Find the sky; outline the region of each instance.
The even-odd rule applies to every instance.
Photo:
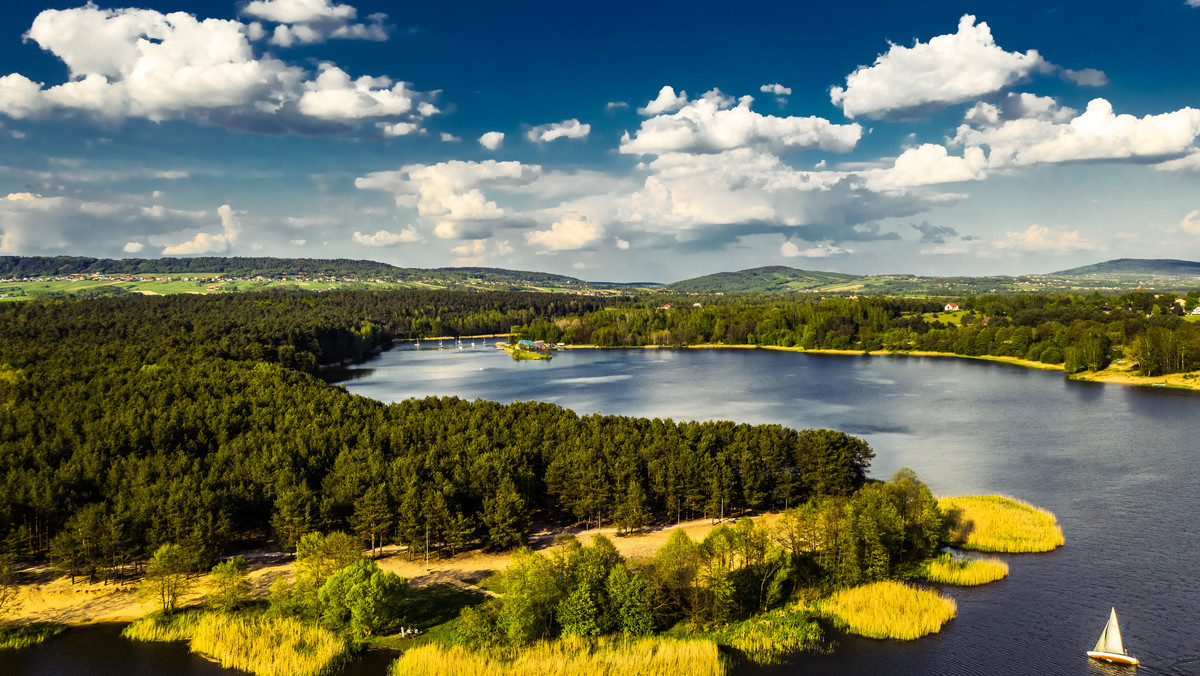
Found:
[[[664,282],[767,265],[858,274],[977,275],[1037,274],[1123,257],[1200,259],[1200,0],[1115,2],[727,3],[657,1],[386,3],[315,0],[7,6],[0,43],[0,255],[68,255],[112,258],[210,255],[370,259],[406,267],[481,266],[560,273],[593,281]]]

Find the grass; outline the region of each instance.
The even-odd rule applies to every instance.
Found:
[[[818,611],[852,633],[874,638],[912,640],[937,631],[956,614],[956,603],[951,599],[931,590],[919,588],[895,581],[883,581],[869,584],[838,592],[816,604]]]
[[[50,622],[36,622],[34,623],[4,627],[0,627],[0,649],[16,649],[28,647],[38,644],[47,639],[56,635],[65,629],[66,625]]]
[[[971,586],[985,584],[1006,577],[1009,571],[1007,563],[994,557],[982,559],[959,559],[948,554],[927,561],[924,576],[929,582],[962,586]]]
[[[1051,512],[1005,496],[967,496],[939,499],[939,507],[948,515],[952,538],[960,548],[978,551],[1014,553],[1046,552],[1064,544],[1062,531]]]
[[[481,602],[488,597],[478,592],[449,584],[435,584],[410,589],[404,624],[418,627],[422,632],[414,637],[402,638],[397,635],[372,637],[367,641],[371,647],[405,650],[431,642],[453,642],[453,625],[463,609]]]
[[[169,616],[155,614],[138,620],[122,630],[122,635],[132,640],[147,641],[168,641],[187,640],[191,651],[210,657],[226,668],[250,672],[259,676],[315,676],[331,672],[341,665],[350,654],[350,645],[334,633],[310,623],[292,618],[281,618],[258,613],[227,614],[209,611],[187,611]]]
[[[392,664],[388,676],[462,676],[466,674],[486,674],[493,676],[716,676],[726,674],[726,662],[721,658],[716,644],[705,641],[681,641],[657,638],[635,640],[601,639],[594,642],[580,639],[565,639],[543,642],[511,652],[477,653],[458,646],[447,647],[431,644],[408,651]]]

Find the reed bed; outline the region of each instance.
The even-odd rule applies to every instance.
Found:
[[[957,559],[949,554],[945,554],[928,562],[925,572],[925,577],[929,582],[962,586],[971,586],[989,583],[1006,577],[1009,571],[1008,563],[993,557],[981,559]]]
[[[703,641],[682,641],[651,638],[634,640],[602,640],[595,642],[573,639],[544,642],[510,652],[483,653],[470,651],[460,646],[425,645],[406,652],[391,665],[389,676],[462,676],[466,674],[486,674],[494,676],[724,676],[726,667],[714,643]]]
[[[191,650],[216,659],[222,667],[247,671],[260,676],[315,676],[331,672],[342,664],[349,655],[350,648],[346,641],[326,629],[292,618],[281,618],[262,615],[229,615],[210,613],[203,616],[197,625],[191,644]]]
[[[168,615],[156,613],[140,618],[127,626],[120,632],[123,637],[131,640],[147,642],[154,641],[159,642],[182,641],[191,640],[202,613],[198,611],[186,611]]]
[[[942,626],[956,615],[956,602],[932,590],[917,588],[897,581],[883,581],[844,590],[817,604],[820,612],[851,632],[873,638],[911,640],[939,631]]]
[[[984,495],[939,499],[939,506],[950,518],[951,536],[962,549],[990,552],[1019,553],[1046,552],[1064,544],[1063,533],[1053,513],[1007,496]]]
[[[50,622],[37,622],[28,624],[0,627],[0,649],[18,649],[32,646],[60,633],[67,627],[63,624]]]
[[[250,672],[259,676],[317,676],[331,672],[341,665],[350,654],[350,645],[336,634],[313,624],[294,619],[257,614],[230,614],[200,611],[189,611],[167,616],[155,614],[137,620],[122,631],[122,636],[137,641],[172,641],[187,640],[191,651],[207,656],[227,668]]]
[[[720,645],[728,646],[738,651],[754,663],[767,665],[780,663],[791,655],[804,650],[816,650],[821,647],[822,633],[820,627],[804,609],[794,606],[762,614],[746,620],[726,625],[703,634]]]

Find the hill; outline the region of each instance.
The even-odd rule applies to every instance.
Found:
[[[1200,262],[1171,259],[1139,259],[1121,258],[1053,273],[1047,276],[1062,277],[1102,276],[1106,277],[1145,276],[1195,277],[1200,276]]]
[[[838,273],[801,270],[784,266],[769,266],[734,272],[723,272],[685,280],[664,286],[663,290],[684,293],[734,293],[739,292],[780,293],[821,290],[834,290],[830,287],[844,286],[862,280],[860,276]]]

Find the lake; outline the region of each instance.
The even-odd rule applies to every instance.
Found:
[[[1048,554],[1004,556],[1011,569],[1007,579],[978,588],[944,588],[958,602],[958,615],[939,634],[912,642],[876,641],[831,632],[837,647],[831,655],[805,656],[782,667],[743,669],[746,674],[1129,674],[1086,658],[1114,605],[1120,615],[1126,647],[1143,661],[1139,674],[1200,674],[1200,562],[1195,511],[1200,480],[1194,429],[1200,395],[1175,390],[1071,382],[1061,374],[980,361],[924,357],[815,355],[757,350],[573,350],[557,352],[551,361],[516,361],[482,342],[462,349],[402,346],[344,373],[346,390],[387,402],[439,394],[504,401],[535,399],[559,404],[579,412],[697,420],[717,419],[839,429],[868,440],[876,454],[870,475],[885,479],[902,466],[911,467],[939,496],[1002,492],[1054,511],[1063,527],[1067,545]],[[6,671],[8,657],[0,656],[0,672],[33,674],[116,673],[126,676],[155,673],[189,674],[230,673],[182,654],[149,670],[73,671],[65,666],[78,652],[65,646],[89,630],[71,630],[32,654],[57,655],[43,670]],[[359,674],[383,674],[384,659],[355,666]]]

